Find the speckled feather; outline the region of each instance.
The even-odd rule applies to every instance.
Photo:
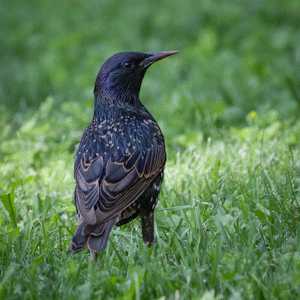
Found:
[[[80,215],[85,223],[92,224],[104,222],[114,217],[119,217],[119,222],[122,222],[121,217],[124,209],[137,200],[136,198],[142,194],[149,187],[156,177],[161,177],[166,158],[163,136],[157,124],[151,115],[147,112],[143,106],[134,109],[123,106],[119,107],[109,106],[102,109],[103,115],[94,118],[92,122],[83,135],[76,157],[75,165],[76,193],[76,205]],[[115,112],[108,117],[105,113],[107,108]]]
[[[97,77],[94,90],[95,96],[94,116],[90,124],[85,130],[76,154],[74,170],[74,175],[76,183],[75,192],[75,203],[79,219],[79,224],[70,248],[73,252],[82,249],[86,243],[92,254],[104,249],[110,232],[114,225],[120,226],[139,216],[141,217],[142,231],[145,243],[150,244],[154,242],[154,212],[162,180],[166,157],[164,138],[156,121],[139,100],[139,92],[142,80],[149,65],[155,61],[171,54],[164,52],[158,53],[162,56],[137,52],[126,52],[117,54],[108,59],[102,67]]]

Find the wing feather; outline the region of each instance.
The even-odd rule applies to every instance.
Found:
[[[148,187],[153,181],[163,170],[166,159],[165,149],[163,139],[161,143],[155,143],[146,149],[137,149],[131,153],[120,155],[116,161],[112,160],[113,155],[109,156],[105,158],[98,154],[93,156],[89,153],[88,159],[84,154],[77,158],[75,165],[75,178],[76,182],[75,197],[75,201],[79,214],[85,223],[89,224],[102,223],[112,218],[114,218],[135,201]],[[93,147],[88,148],[93,150]]]

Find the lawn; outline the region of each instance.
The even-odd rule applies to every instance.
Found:
[[[61,1],[2,1],[0,9],[1,42],[0,59],[0,299],[271,299],[300,299],[300,4],[298,0],[213,1],[209,0],[167,1]],[[96,263],[91,261],[87,251],[71,256],[66,252],[76,223],[73,195],[74,184],[73,173],[74,153],[84,128],[91,118],[93,107],[93,85],[97,71],[105,59],[115,52],[126,50],[152,51],[180,49],[180,54],[157,64],[150,69],[143,83],[141,99],[161,125],[167,144],[168,158],[164,182],[156,215],[157,244],[151,249],[143,244],[138,220],[113,230],[107,247]]]

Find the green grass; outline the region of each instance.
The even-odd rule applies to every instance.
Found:
[[[179,1],[102,1],[76,2],[30,0],[25,2],[7,0],[0,8],[1,41],[0,54],[0,264],[0,299],[300,299],[300,32],[300,6],[297,0],[285,1]],[[119,50],[166,50],[179,49],[181,54],[153,66],[145,78],[141,98],[160,123],[167,141],[168,157],[165,180],[156,214],[158,244],[150,250],[143,245],[138,221],[114,230],[107,248],[96,263],[90,261],[87,251],[70,257],[66,251],[76,224],[73,202],[73,155],[83,129],[89,121],[93,106],[92,89],[97,70],[106,57]]]

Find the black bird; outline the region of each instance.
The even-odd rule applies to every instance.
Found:
[[[74,199],[79,219],[79,225],[73,237],[70,248],[71,252],[75,252],[87,246],[93,256],[105,248],[111,230],[114,225],[120,226],[140,216],[141,220],[143,240],[147,244],[151,245],[154,241],[154,212],[162,180],[166,157],[164,138],[158,124],[139,99],[139,93],[142,81],[146,71],[154,62],[177,53],[177,51],[166,51],[154,53],[130,52],[118,53],[109,58],[102,66],[96,78],[94,92],[94,114],[91,122],[84,132],[75,159],[74,174],[76,182]]]

